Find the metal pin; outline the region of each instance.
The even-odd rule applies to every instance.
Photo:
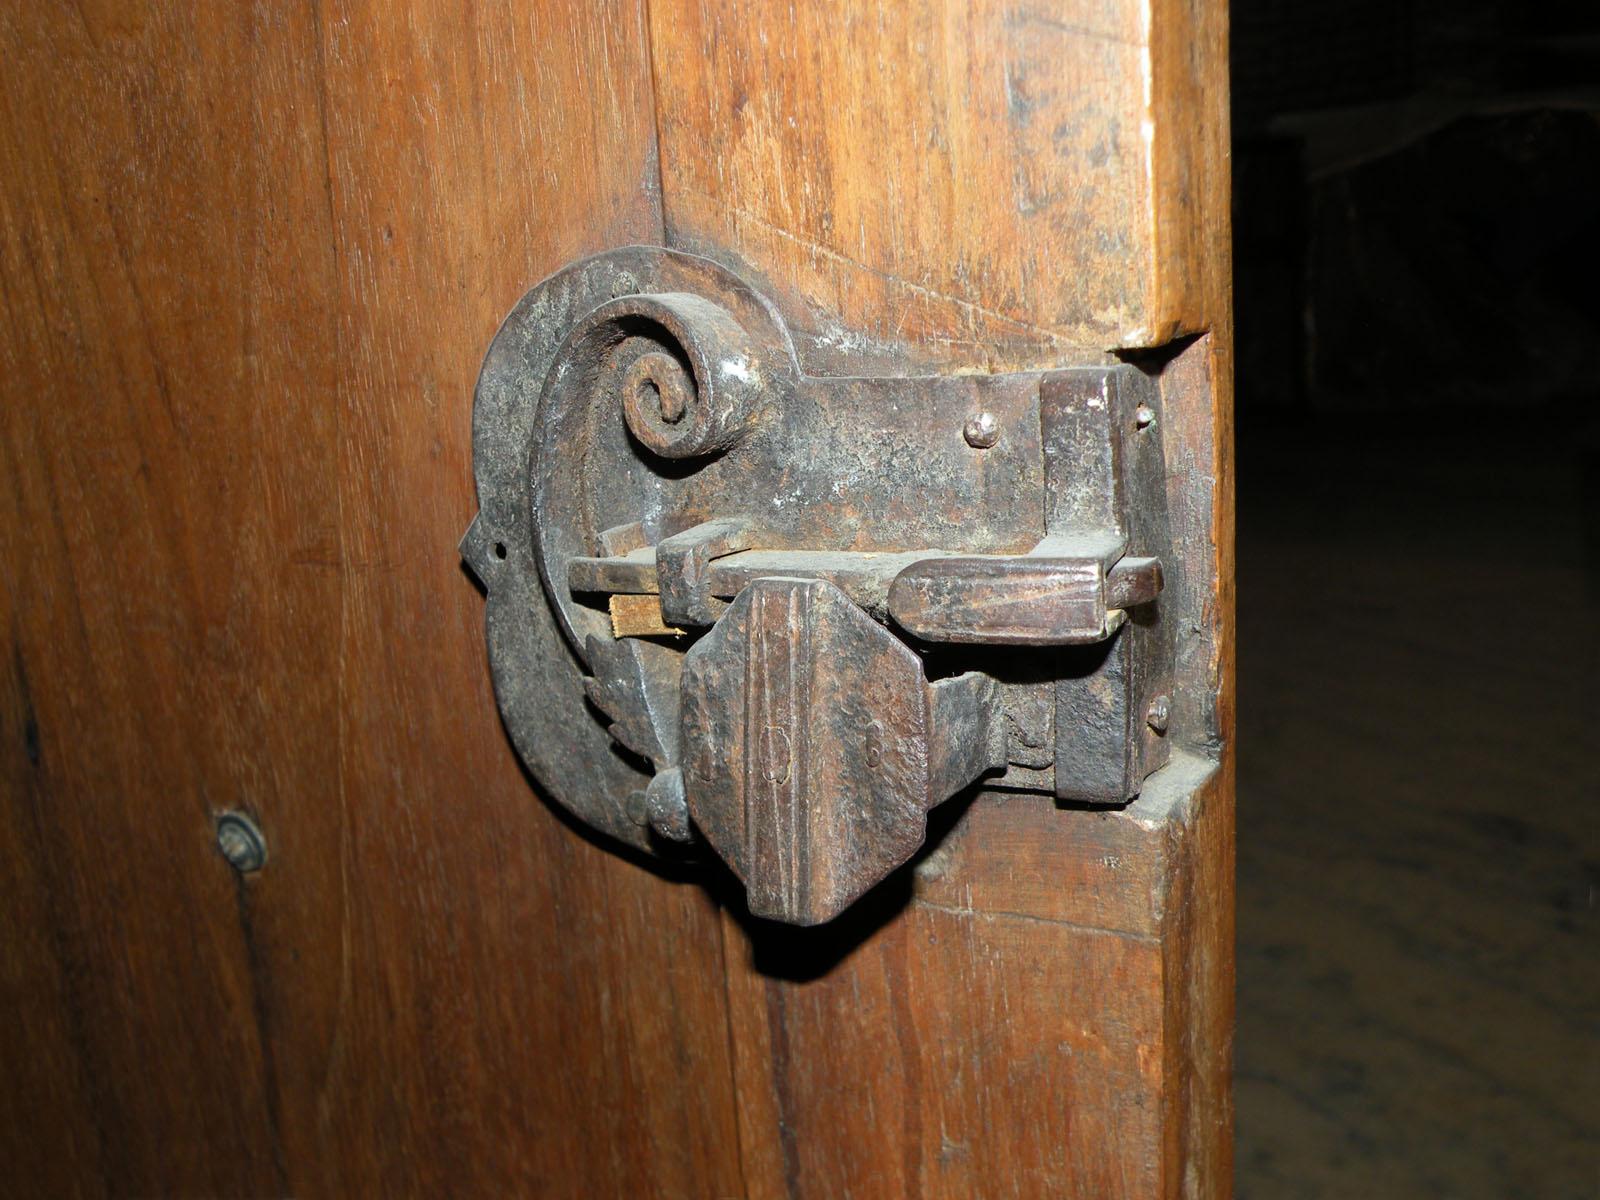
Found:
[[[1147,713],[1147,722],[1152,730],[1160,734],[1167,733],[1170,717],[1170,697],[1165,694],[1160,694],[1152,700]]]
[[[216,840],[219,851],[232,867],[241,873],[248,873],[260,870],[265,864],[267,856],[266,842],[262,832],[248,816],[235,810],[219,814],[216,823]]]
[[[963,435],[967,443],[974,448],[983,449],[992,448],[999,441],[1000,431],[998,420],[992,412],[981,411],[968,418],[963,429]]]

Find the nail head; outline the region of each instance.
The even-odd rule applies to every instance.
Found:
[[[248,816],[239,812],[227,812],[218,816],[216,824],[216,840],[218,848],[227,862],[240,873],[248,873],[260,870],[265,864],[267,855],[265,839],[260,830]]]
[[[974,448],[985,449],[993,447],[999,441],[1000,431],[998,420],[992,412],[982,411],[968,418],[963,429],[963,435],[968,444]]]

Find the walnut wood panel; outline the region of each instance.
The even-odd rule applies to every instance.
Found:
[[[0,387],[0,625],[8,642],[0,680],[0,1005],[0,1194],[722,1195],[739,1191],[717,913],[700,888],[661,880],[575,836],[533,796],[495,720],[482,645],[482,601],[459,566],[454,542],[473,511],[468,410],[478,360],[500,317],[529,284],[573,256],[660,236],[645,33],[638,4],[202,6],[7,5],[0,19],[7,68],[0,80]],[[241,884],[213,848],[211,814],[232,806],[255,813],[272,847],[268,869]]]
[[[628,242],[669,240],[745,269],[779,296],[815,369],[1032,365],[1209,330],[1168,369],[1169,462],[1216,497],[1179,512],[1208,619],[1184,642],[1179,666],[1222,698],[1173,715],[1203,750],[1231,739],[1231,544],[1224,53],[1219,0],[787,5],[645,0],[223,6],[7,5],[0,17],[0,567],[0,968],[0,1195],[1222,1195],[1228,1189],[1232,759],[1190,801],[1101,816],[992,797],[942,815],[938,847],[832,927],[806,934],[749,921],[727,879],[703,889],[602,849],[537,801],[495,719],[481,640],[482,603],[454,553],[473,504],[467,405],[479,358],[499,319],[526,287],[568,259]],[[257,816],[272,847],[267,870],[241,882],[213,849],[213,814],[237,806]]]
[[[804,356],[815,369],[873,369],[874,364],[912,361],[990,366],[1049,364],[1068,349],[1149,347],[1212,326],[1225,277],[1208,241],[1210,229],[1226,226],[1225,8],[1218,0],[1062,0],[899,3],[661,0],[651,5],[666,226],[677,245],[734,255],[786,299]]]
[[[1215,1196],[1228,1191],[1228,1140],[1216,1126],[1227,1115],[1230,957],[1213,939],[1231,811],[1218,777],[1181,804],[1176,799],[1208,769],[1188,759],[1164,794],[1144,797],[1125,813],[1098,815],[1087,836],[1065,836],[1060,812],[1031,798],[976,803],[903,886],[832,931],[787,931],[730,921],[728,935],[749,952],[729,959],[746,1175],[750,1196]],[[1007,832],[1027,839],[999,844],[1016,853],[1001,870],[986,841]],[[1061,887],[1100,877],[1102,889]]]
[[[1224,1196],[1231,1190],[1232,870],[1232,536],[1225,8],[1203,0],[1115,0],[1034,4],[722,4],[709,0],[660,0],[650,6],[668,238],[757,275],[779,300],[812,371],[868,373],[928,365],[967,370],[1055,363],[1110,349],[1156,348],[1132,358],[1161,374],[1175,536],[1186,562],[1178,586],[1197,621],[1180,636],[1175,734],[1193,752],[1123,814],[1065,812],[1035,798],[979,797],[912,874],[895,879],[834,927],[801,935],[730,914],[725,921],[746,1183],[751,1196]]]

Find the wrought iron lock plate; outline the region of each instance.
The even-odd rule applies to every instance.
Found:
[[[573,264],[529,291],[496,334],[481,372],[474,408],[474,462],[481,508],[460,548],[487,591],[487,642],[499,708],[518,753],[551,796],[591,826],[645,851],[708,843],[745,882],[752,913],[805,925],[827,921],[914,854],[925,838],[927,810],[974,783],[1099,805],[1125,804],[1169,755],[1164,718],[1173,674],[1172,630],[1161,600],[1172,567],[1158,388],[1136,367],[1121,364],[990,375],[830,378],[802,372],[782,318],[768,301],[728,271],[698,256],[635,246]]]

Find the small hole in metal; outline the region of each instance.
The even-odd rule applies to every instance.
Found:
[[[496,542],[493,548],[493,551],[496,558],[502,560],[507,559],[508,551],[504,542]]]

